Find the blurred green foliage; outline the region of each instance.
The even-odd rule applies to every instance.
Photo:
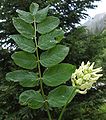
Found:
[[[78,27],[77,29],[73,30],[72,31],[63,42],[63,44],[67,44],[70,48],[70,52],[68,57],[66,60],[66,61],[74,64],[78,67],[81,63],[83,61],[88,62],[86,61],[95,62],[95,67],[100,67],[100,65],[103,69],[103,76],[91,90],[85,95],[79,95],[74,99],[73,103],[69,105],[69,108],[67,108],[65,116],[64,115],[65,120],[104,120],[106,119],[106,80],[106,34],[105,30],[99,34],[95,35],[89,34],[89,31],[82,27]]]

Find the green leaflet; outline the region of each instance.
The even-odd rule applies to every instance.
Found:
[[[18,32],[22,34],[23,36],[27,38],[31,38],[31,40],[34,36],[34,29],[32,25],[28,23],[27,23],[23,20],[19,18],[13,18],[13,22],[14,26]]]
[[[37,109],[42,107],[44,103],[43,97],[42,96],[39,92],[32,90],[27,90],[23,92],[22,92],[20,96],[19,97],[19,103],[22,105],[29,105],[27,106],[33,109]]]
[[[75,66],[74,66],[70,64],[63,63],[59,64],[55,66],[49,68],[45,70],[44,74],[43,75],[43,82],[48,86],[57,86],[63,83],[64,83],[70,79],[72,74],[75,70]]]
[[[33,14],[31,15],[35,15],[39,8],[39,5],[37,3],[33,3],[29,6],[31,7],[29,8],[31,13]]]
[[[43,21],[37,25],[37,31],[41,34],[45,34],[50,32],[56,28],[59,24],[60,22],[58,18],[53,16],[50,16],[48,17]]]
[[[27,71],[25,70],[15,70],[17,71],[10,72],[6,74],[6,80],[9,81],[20,82],[18,83],[24,87],[35,87],[37,85],[38,81],[38,77],[36,73]]]
[[[33,23],[34,20],[33,17],[30,12],[28,12],[21,10],[16,10],[16,12],[17,12],[19,17],[23,20],[28,23]]]
[[[71,102],[71,101],[76,94],[76,88],[75,88],[71,86],[62,85],[58,87],[49,92],[48,98],[48,102],[51,107],[61,107],[65,105],[68,100],[68,103]]]
[[[32,39],[25,38],[24,36],[18,35],[11,35],[10,38],[12,38],[16,43],[19,47],[21,49],[25,51],[30,53],[34,53],[35,51],[35,44]]]
[[[23,51],[18,51],[20,52],[15,52],[12,56],[13,61],[14,59],[15,64],[23,68],[29,69],[33,69],[37,67],[36,58],[37,57],[33,54],[28,53]]]
[[[39,23],[43,21],[47,16],[48,10],[49,10],[49,6],[46,7],[38,11],[37,12],[35,15],[35,19],[37,23]]]
[[[62,30],[56,29],[51,32],[47,34],[41,35],[39,38],[38,45],[40,49],[45,50],[49,49],[53,47],[58,43],[61,43],[59,42],[63,39],[64,35],[64,32]]]
[[[42,53],[40,57],[40,63],[45,67],[51,67],[59,63],[64,60],[67,55],[69,51],[69,48],[63,45],[56,45],[54,48],[50,49],[49,50]]]

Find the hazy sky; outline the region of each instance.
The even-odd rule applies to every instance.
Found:
[[[88,10],[88,14],[92,17],[99,13],[106,12],[106,0],[101,0],[100,2],[96,2],[94,3],[98,5],[98,7],[96,9],[92,10]]]
[[[83,23],[89,19],[90,19],[91,16],[92,18],[93,17],[97,14],[106,12],[106,0],[102,0],[99,2],[98,2],[93,3],[99,6],[95,9],[88,9],[87,12],[89,14],[90,17],[87,18],[86,20],[82,20],[81,23]]]

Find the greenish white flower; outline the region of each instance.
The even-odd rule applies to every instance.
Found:
[[[75,71],[72,75],[71,79],[72,81],[72,86],[78,87],[77,88],[77,92],[82,94],[86,94],[88,92],[86,91],[92,88],[90,87],[92,87],[95,82],[96,84],[96,82],[99,78],[103,76],[103,74],[97,74],[102,71],[102,67],[96,68],[97,69],[92,68],[94,67],[94,61],[91,65],[89,61],[88,60],[87,64],[84,64],[84,62],[82,62],[80,67],[77,69]]]

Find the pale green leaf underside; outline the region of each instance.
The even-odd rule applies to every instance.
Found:
[[[15,52],[12,56],[13,61],[14,59],[15,64],[23,68],[29,69],[33,69],[36,68],[37,64],[36,60],[36,56],[33,54],[22,51],[18,51],[20,52]]]

